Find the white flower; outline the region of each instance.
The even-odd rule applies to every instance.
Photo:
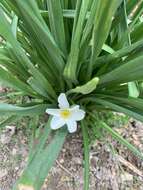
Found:
[[[51,115],[53,115],[53,117],[51,121],[51,128],[55,130],[56,129],[63,127],[66,124],[68,128],[68,131],[71,133],[75,132],[77,129],[77,121],[78,121],[82,120],[85,116],[85,111],[84,111],[81,109],[79,109],[79,105],[76,105],[72,107],[71,108],[65,94],[63,93],[61,93],[58,98],[59,108],[60,109],[47,109],[46,112],[47,113]]]

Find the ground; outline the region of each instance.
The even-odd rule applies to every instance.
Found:
[[[94,141],[92,144],[90,154],[90,161],[91,165],[90,172],[90,190],[143,190],[143,162],[124,147],[107,135],[106,138]],[[20,175],[22,171],[26,164],[28,153],[29,132],[26,128],[25,124],[21,120],[21,126],[17,127],[15,125],[6,127],[1,131],[0,138],[0,190],[11,190],[12,186]],[[82,138],[79,132],[73,135],[69,135],[59,156],[55,164],[47,178],[43,187],[42,190],[83,190],[83,149]],[[139,148],[143,152],[143,124],[139,122],[131,120],[128,124],[116,129],[120,134],[131,142]]]

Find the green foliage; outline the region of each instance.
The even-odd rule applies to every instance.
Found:
[[[99,78],[96,77],[94,78],[85,84],[81,86],[77,86],[77,87],[68,91],[67,93],[78,93],[85,94],[89,94],[96,89],[96,87],[99,81]]]
[[[118,141],[125,146],[134,153],[134,154],[142,159],[143,159],[143,153],[139,151],[132,145],[126,140],[120,136],[117,132],[112,129],[105,123],[104,122],[100,122],[99,125],[100,127],[104,128],[107,132],[111,134],[113,138],[114,138]]]
[[[7,118],[0,123],[0,127],[17,120],[23,116],[28,116],[34,118],[44,114],[46,108],[50,108],[56,107],[58,94],[65,92],[72,103],[83,106],[87,113],[85,120],[81,122],[83,136],[85,161],[85,190],[89,190],[89,149],[90,135],[91,131],[97,132],[97,127],[92,124],[98,123],[98,131],[104,129],[110,133],[115,139],[129,148],[135,154],[141,158],[143,158],[136,148],[130,144],[109,127],[104,119],[100,119],[96,116],[95,112],[101,115],[108,111],[121,112],[129,116],[137,119],[143,121],[143,58],[142,52],[143,46],[143,40],[142,23],[139,18],[143,12],[143,1],[113,0],[31,0],[24,1],[19,0],[0,0],[0,34],[2,38],[0,45],[0,83],[5,86],[13,89],[13,92],[5,93],[0,94],[0,97],[9,97],[16,96],[17,99],[21,99],[21,96],[26,97],[26,100],[14,104],[0,103],[0,116],[5,115]],[[44,180],[58,155],[67,134],[66,130],[60,130],[54,133],[52,140],[47,147],[46,141],[50,132],[49,123],[45,125],[45,136],[39,136],[39,143],[36,149],[32,148],[31,151],[28,164],[23,174],[14,189],[18,188],[19,184],[32,186],[36,190],[40,189]],[[39,130],[35,127],[33,131],[34,135]],[[32,126],[36,126],[36,122],[33,122]],[[129,18],[132,23],[127,23]],[[36,138],[33,134],[33,141]]]
[[[30,153],[28,162],[27,167],[24,171],[20,179],[17,183],[13,189],[13,190],[17,190],[17,184],[23,184],[28,186],[32,186],[35,190],[39,190],[44,182],[44,181],[47,176],[47,174],[50,169],[55,161],[62,146],[67,133],[68,132],[64,129],[62,129],[56,132],[56,134],[54,134],[52,141],[46,147],[46,143],[47,139],[51,132],[51,130],[49,126],[50,124],[50,120],[49,120],[44,129],[43,134],[41,134],[38,136],[39,144],[38,143],[35,147],[33,143],[33,148]]]

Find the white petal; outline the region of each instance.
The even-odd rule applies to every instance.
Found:
[[[69,104],[65,94],[63,93],[61,93],[58,98],[59,107],[63,109],[63,108],[66,109],[64,108],[69,108]]]
[[[72,110],[79,109],[80,106],[78,105],[73,105],[73,107],[72,105],[70,109]]]
[[[76,121],[68,120],[67,123],[68,130],[70,133],[74,133],[77,129],[77,122]]]
[[[51,128],[55,130],[56,129],[60,128],[65,125],[65,121],[58,117],[54,116],[51,120]]]
[[[77,121],[78,121],[82,120],[85,116],[85,111],[81,109],[76,109],[71,111],[71,115],[70,119]]]
[[[49,115],[59,116],[60,114],[60,109],[46,109],[46,113],[51,114]]]

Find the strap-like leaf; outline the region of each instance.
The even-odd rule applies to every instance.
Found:
[[[45,77],[39,71],[32,63],[29,59],[28,57],[23,50],[20,45],[16,40],[14,36],[11,31],[10,24],[9,26],[8,22],[5,17],[1,8],[0,9],[0,25],[3,27],[0,27],[0,32],[12,46],[14,49],[14,53],[15,51],[16,56],[20,58],[19,61],[21,62],[25,69],[29,69],[29,71],[35,78],[35,80],[38,80],[45,90],[47,90],[49,94],[51,94],[52,97],[56,97],[55,91],[54,90],[51,85]]]
[[[94,61],[100,53],[103,45],[105,43],[105,39],[106,40],[111,26],[112,20],[113,17],[118,7],[122,1],[123,0],[106,0],[102,1],[98,0],[97,3],[96,13],[94,21],[95,21],[94,25],[93,40],[92,56],[91,59],[91,64],[92,66]]]
[[[47,107],[51,107],[50,105],[46,104],[40,104],[31,106],[23,107],[11,105],[12,104],[1,103],[0,106],[0,115],[17,115],[28,116],[35,115],[39,114],[39,115],[44,113]]]
[[[71,46],[71,51],[69,56],[68,61],[65,67],[64,72],[65,77],[70,79],[74,82],[77,82],[77,75],[76,77],[77,72],[78,60],[79,56],[80,44],[82,33],[83,28],[85,21],[86,15],[90,4],[90,0],[85,0],[81,1],[78,1],[79,5],[81,4],[81,6],[82,7],[78,6],[76,11],[80,13],[75,17],[74,22],[76,23],[75,32],[73,34]],[[80,7],[80,11],[79,11],[79,7]]]
[[[121,66],[120,66],[108,73],[100,77],[100,79],[99,84],[110,85],[121,83],[128,82],[136,80],[140,80],[143,79],[143,73],[142,75],[143,66],[142,62],[143,60],[143,56],[140,56],[136,58],[130,61],[129,61]]]
[[[52,33],[59,47],[63,52],[65,55],[66,57],[67,52],[65,36],[65,32],[63,18],[61,3],[61,1],[59,0],[49,0],[47,1],[49,13],[49,19]]]
[[[67,92],[68,94],[71,93],[75,93],[88,94],[95,90],[97,85],[98,85],[99,79],[100,78],[96,77],[94,78],[85,84],[81,86],[77,86],[76,88],[72,89]]]
[[[143,160],[143,156],[142,152],[141,152],[134,146],[125,139],[114,130],[105,123],[101,121],[101,122],[98,123],[98,125],[104,129],[109,133],[111,134],[114,139],[118,141],[125,146],[137,156]]]
[[[32,96],[34,94],[32,89],[26,84],[18,79],[19,78],[14,77],[11,73],[0,67],[0,79],[3,84],[5,84],[5,86],[11,87],[17,90],[27,93],[27,94]]]
[[[65,138],[67,134],[67,130],[65,129],[60,129],[62,130],[58,130],[53,138],[53,139],[46,147],[46,144],[47,138],[44,138],[44,141],[42,140],[43,138],[41,138],[39,143],[41,144],[42,142],[42,146],[36,145],[39,147],[34,155],[28,164],[26,169],[24,171],[20,179],[17,183],[13,190],[17,190],[19,186],[27,187],[29,186],[35,190],[39,190],[43,184],[46,177],[57,157],[60,151],[65,140]],[[50,120],[46,126],[45,125],[45,130],[47,130],[49,131],[50,125]],[[45,135],[43,136],[48,137],[49,136],[49,132],[48,132],[43,134]],[[44,144],[45,148],[43,146]]]

